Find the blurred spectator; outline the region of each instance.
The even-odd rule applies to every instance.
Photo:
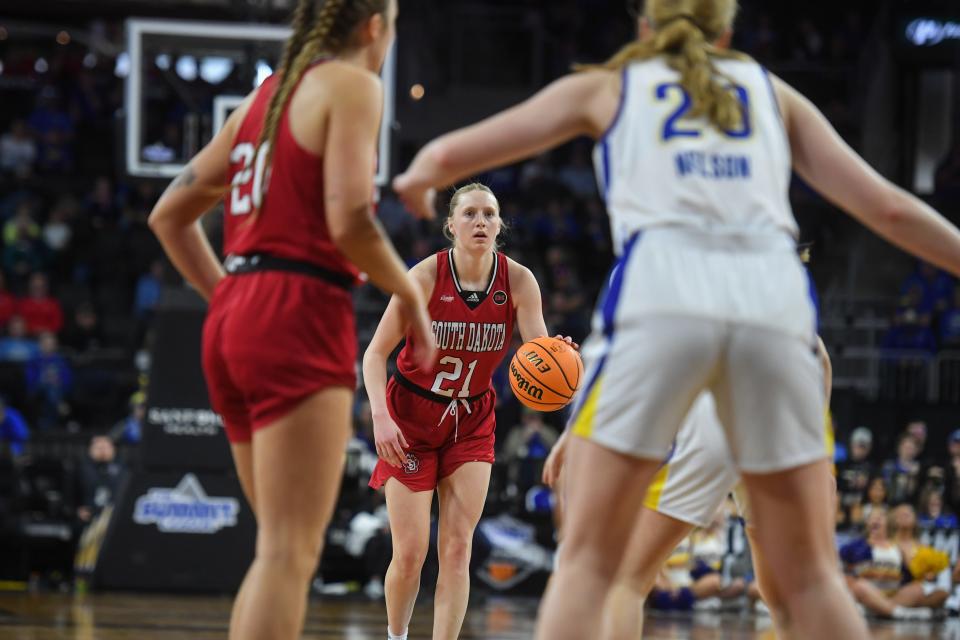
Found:
[[[910,301],[920,314],[941,313],[950,305],[954,285],[954,281],[949,275],[926,262],[918,262],[914,272],[904,281],[901,291],[901,295],[905,301]]]
[[[860,505],[864,497],[870,478],[874,476],[875,469],[869,457],[871,451],[873,438],[872,433],[868,428],[860,426],[854,430],[850,438],[850,450],[848,459],[838,465],[837,474],[838,493],[841,507],[849,514],[852,508]]]
[[[78,502],[77,515],[78,519],[85,523],[90,521],[112,502],[124,470],[122,465],[116,458],[116,451],[113,443],[109,437],[98,434],[91,439],[88,450],[79,467],[79,480],[80,494]]]
[[[936,350],[936,339],[930,327],[931,317],[929,309],[923,307],[923,291],[918,285],[913,285],[905,296],[888,332],[884,337],[881,346],[887,349],[898,349],[924,351],[933,354]]]
[[[590,158],[588,148],[580,143],[573,147],[569,163],[558,172],[558,180],[570,190],[574,195],[585,199],[594,196],[597,191],[597,181]]]
[[[130,444],[136,444],[141,442],[145,416],[146,396],[141,390],[132,395],[129,402],[130,411],[128,415],[114,425],[109,434],[112,440],[119,443]]]
[[[6,288],[6,279],[3,271],[0,269],[0,328],[4,328],[16,312],[17,302],[17,298]]]
[[[849,575],[848,584],[857,601],[873,613],[885,617],[897,619],[928,619],[933,616],[930,611],[919,611],[909,607],[928,606],[922,581],[911,578],[907,584],[903,584],[905,567],[905,561],[901,547],[889,536],[888,511],[879,507],[871,513],[867,520],[867,535],[843,546],[840,551],[840,556]]]
[[[57,333],[62,329],[64,320],[61,306],[58,300],[49,295],[49,282],[47,276],[41,272],[35,272],[30,277],[28,295],[20,301],[19,311],[26,321],[28,333],[33,335],[42,332],[48,332]]]
[[[105,347],[106,343],[97,313],[91,301],[84,301],[77,306],[74,312],[73,317],[63,334],[63,345],[80,354]]]
[[[914,437],[908,434],[904,434],[899,438],[897,446],[897,457],[885,463],[882,468],[882,473],[890,492],[889,501],[894,504],[902,502],[914,502],[918,496],[921,487],[922,475],[922,467],[917,458],[919,447]]]
[[[26,323],[22,316],[14,315],[7,324],[7,336],[0,339],[0,361],[7,362],[20,362],[25,363],[40,355],[39,347],[36,341],[27,336]]]
[[[948,453],[949,459],[945,471],[945,499],[949,510],[955,513],[960,513],[960,428],[952,432],[948,438]]]
[[[942,493],[933,488],[927,488],[920,498],[920,511],[918,519],[919,526],[925,530],[942,529],[955,530],[959,527],[957,516],[945,509]]]
[[[28,362],[26,368],[27,391],[37,408],[37,428],[42,429],[49,429],[58,425],[62,417],[68,414],[69,408],[67,402],[73,381],[73,372],[66,360],[58,351],[57,339],[54,333],[44,332],[39,337],[40,355]]]
[[[508,435],[502,451],[502,457],[508,466],[508,478],[510,483],[521,494],[539,482],[543,463],[547,456],[559,437],[556,431],[544,422],[542,413],[524,407],[521,416],[521,424],[513,428]]]
[[[149,320],[155,307],[159,303],[163,282],[164,268],[162,260],[156,260],[150,265],[150,270],[139,277],[136,286],[133,311],[139,320]]]
[[[940,347],[943,349],[960,349],[960,285],[955,285],[952,296],[950,305],[940,317],[939,326],[939,335]]]
[[[68,115],[60,106],[60,94],[54,86],[47,86],[40,91],[36,107],[27,120],[39,143],[38,167],[46,171],[67,171],[73,168],[73,149],[74,127]]]
[[[929,453],[926,449],[928,430],[926,422],[922,420],[911,420],[905,427],[904,432],[913,438],[917,446],[917,453],[916,458],[921,465],[931,464],[932,460]]]
[[[799,28],[796,34],[796,43],[793,54],[794,59],[800,61],[815,61],[821,59],[823,56],[825,44],[823,36],[810,19],[804,19],[799,24]]]
[[[6,402],[3,397],[0,397],[0,438],[6,445],[12,454],[17,457],[23,454],[25,443],[29,440],[30,434],[26,421],[21,413],[12,407],[7,406]]]
[[[6,222],[3,228],[3,240],[5,244],[12,244],[22,240],[26,240],[30,242],[35,242],[40,238],[41,232],[41,228],[34,219],[33,214],[33,208],[29,202],[23,201],[17,207],[14,216]]]
[[[868,483],[864,499],[860,505],[855,505],[851,510],[851,515],[850,520],[852,525],[859,526],[865,523],[869,517],[874,511],[881,510],[885,511],[888,504],[888,487],[883,477],[879,476],[875,476]]]
[[[47,221],[43,227],[42,234],[43,240],[48,250],[55,254],[61,254],[69,249],[73,233],[70,223],[76,211],[76,201],[70,196],[60,198],[50,213]]]
[[[11,125],[10,131],[0,137],[0,170],[22,176],[30,175],[37,158],[37,146],[28,129],[26,123],[23,119],[15,119]]]
[[[99,228],[107,224],[112,224],[119,220],[121,211],[116,201],[116,196],[111,181],[106,177],[102,176],[96,179],[93,189],[86,199],[84,205],[85,215],[94,228]]]

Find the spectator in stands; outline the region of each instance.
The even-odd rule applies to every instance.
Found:
[[[7,324],[7,336],[0,339],[0,362],[16,362],[25,363],[40,355],[39,346],[36,341],[27,335],[26,322],[21,315],[14,315]]]
[[[875,473],[874,465],[869,459],[872,446],[872,433],[868,428],[861,426],[854,430],[850,438],[850,450],[848,459],[838,465],[837,474],[837,488],[839,499],[839,507],[843,509],[848,518],[854,508],[861,506],[869,482]]]
[[[56,335],[50,332],[44,332],[39,336],[40,354],[26,364],[26,379],[28,395],[35,404],[37,415],[37,427],[41,429],[49,429],[57,426],[63,417],[69,414],[68,400],[73,381],[73,372],[66,360],[58,351],[58,345]]]
[[[931,308],[924,306],[923,289],[914,283],[904,296],[890,329],[882,341],[882,347],[889,349],[898,349],[923,351],[931,354],[936,351],[936,342],[935,337],[930,327],[931,319]]]
[[[78,354],[83,354],[105,347],[106,343],[96,310],[90,301],[83,301],[75,309],[72,319],[63,334],[62,344]]]
[[[131,395],[129,403],[130,410],[128,415],[114,425],[109,434],[111,439],[116,443],[131,444],[137,444],[142,440],[142,436],[146,411],[146,396],[144,392],[138,391]]]
[[[910,420],[904,429],[904,433],[913,437],[917,447],[917,453],[916,458],[922,466],[927,466],[933,462],[931,452],[926,449],[928,434],[928,430],[927,423],[922,420]]]
[[[86,523],[90,521],[112,502],[124,470],[122,464],[116,459],[116,451],[112,440],[104,435],[96,435],[91,439],[88,449],[79,466],[79,484],[80,494],[78,502],[77,517],[81,522]]]
[[[33,214],[33,207],[29,201],[23,201],[17,207],[14,216],[7,221],[3,228],[3,240],[5,244],[9,245],[17,242],[21,240],[26,240],[30,242],[35,242],[39,240],[41,233],[41,229],[35,220]]]
[[[960,428],[952,432],[948,438],[948,454],[949,458],[945,473],[945,493],[944,497],[948,507],[953,513],[960,513]]]
[[[928,487],[920,497],[920,513],[918,517],[918,523],[921,529],[928,531],[936,529],[944,529],[953,530],[958,528],[959,524],[956,515],[945,509],[942,493],[933,487]]]
[[[27,126],[26,122],[22,119],[15,119],[11,124],[10,130],[0,138],[0,171],[7,173],[12,173],[18,176],[28,176],[32,171],[37,158],[37,146]]]
[[[73,237],[73,230],[71,223],[76,211],[76,202],[72,197],[64,196],[57,201],[42,229],[42,238],[49,256],[52,270],[61,277],[69,275],[69,262],[72,257],[71,252],[71,244]]]
[[[543,463],[559,437],[556,431],[544,422],[542,413],[524,407],[521,416],[521,424],[516,426],[509,432],[501,454],[508,467],[508,479],[511,486],[515,487],[518,493],[522,495],[533,486],[539,483]]]
[[[871,513],[867,520],[867,535],[843,546],[839,553],[848,574],[848,584],[856,599],[875,615],[897,619],[928,619],[932,617],[930,609],[918,610],[913,607],[928,607],[934,605],[934,600],[925,595],[923,582],[929,575],[914,576],[907,573],[906,564],[901,546],[889,536],[889,515],[886,509],[878,508]]]
[[[901,294],[904,298],[913,299],[918,292],[920,300],[914,303],[922,314],[938,314],[944,311],[949,306],[954,286],[954,281],[949,275],[926,262],[918,262],[913,273],[903,282]]]
[[[121,209],[116,200],[116,195],[109,177],[102,176],[96,179],[93,189],[86,199],[84,206],[86,216],[95,229],[110,224],[114,224],[120,219]]]
[[[882,468],[882,473],[890,492],[889,501],[894,504],[905,502],[915,502],[921,488],[922,476],[922,466],[917,459],[919,448],[917,442],[913,436],[908,434],[903,434],[898,441],[896,458],[885,463]]]
[[[61,306],[58,300],[49,294],[49,282],[45,273],[35,272],[30,277],[27,297],[22,299],[19,306],[19,313],[26,319],[28,333],[34,335],[44,332],[58,333],[62,329],[64,320]]]
[[[951,349],[956,350],[960,349],[960,284],[954,286],[950,305],[940,317],[939,326],[939,343],[941,349]]]
[[[73,124],[66,112],[60,107],[60,94],[54,86],[47,86],[40,91],[36,107],[28,119],[28,124],[39,142],[38,165],[43,171],[69,171],[73,166],[73,147],[74,129]]]
[[[874,476],[868,483],[863,501],[858,505],[854,505],[851,509],[851,513],[850,520],[851,524],[858,527],[865,524],[870,515],[875,511],[880,510],[886,510],[888,503],[888,489],[887,484],[882,476]]]
[[[149,271],[141,275],[137,282],[135,293],[133,310],[136,317],[142,321],[148,321],[159,302],[163,283],[164,269],[162,260],[155,260],[150,266]]]
[[[0,439],[15,458],[23,454],[25,445],[31,435],[26,421],[21,413],[12,407],[7,406],[5,399],[0,395]]]
[[[10,319],[15,315],[17,306],[17,298],[8,289],[6,285],[6,279],[3,270],[0,268],[0,328],[6,327]]]
[[[578,144],[573,147],[569,163],[558,172],[558,180],[579,198],[589,198],[595,195],[597,191],[597,179],[592,166],[589,153],[589,148],[582,144]]]

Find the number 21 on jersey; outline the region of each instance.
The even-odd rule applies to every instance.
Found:
[[[245,215],[250,213],[261,206],[263,193],[265,189],[264,178],[265,166],[269,142],[264,142],[257,150],[252,143],[244,142],[235,146],[230,153],[230,164],[240,164],[241,168],[233,175],[230,202],[230,211],[232,215]]]
[[[452,382],[458,381],[463,371],[463,360],[457,357],[445,356],[439,360],[439,364],[443,366],[452,364],[454,367],[452,371],[439,371],[430,390],[436,394],[452,398],[454,395],[454,388],[443,388],[443,383],[448,380]],[[465,398],[469,396],[470,383],[478,360],[472,360],[467,366],[467,371],[466,376],[456,397],[461,398]]]

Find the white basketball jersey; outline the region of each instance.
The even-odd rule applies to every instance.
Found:
[[[678,225],[719,232],[766,233],[779,230],[796,237],[799,231],[788,200],[792,155],[772,86],[765,70],[755,62],[715,59],[715,67],[733,83],[732,89],[745,107],[745,118],[736,129],[720,132],[704,118],[690,119],[691,99],[679,83],[679,76],[661,57],[628,65],[623,72],[621,102],[613,123],[595,147],[595,161],[600,187],[605,195],[616,249],[619,254],[625,241],[638,230],[657,226]]]

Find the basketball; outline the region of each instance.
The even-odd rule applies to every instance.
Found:
[[[509,366],[509,378],[512,391],[522,404],[537,411],[556,411],[569,404],[580,385],[584,373],[582,361],[576,350],[563,340],[549,337],[540,337],[525,343],[516,352]]]

